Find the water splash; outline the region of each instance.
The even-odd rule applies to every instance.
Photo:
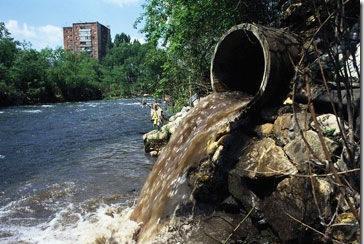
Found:
[[[132,209],[113,205],[112,206],[104,205],[99,206],[96,211],[91,212],[85,215],[76,207],[71,203],[68,207],[57,213],[55,217],[49,222],[35,226],[16,226],[9,227],[3,230],[0,227],[0,236],[3,235],[2,241],[13,243],[36,243],[40,244],[53,243],[71,244],[76,243],[131,243],[135,243],[132,236],[139,227],[137,223],[129,219]]]
[[[103,243],[133,243],[133,235],[139,226],[136,222],[131,221],[129,217],[132,211],[131,205],[134,201],[134,196],[130,195],[114,195],[106,197],[100,197],[89,199],[81,203],[70,203],[66,205],[64,201],[75,194],[76,186],[73,182],[61,185],[55,184],[41,191],[18,200],[11,202],[5,206],[0,208],[0,242],[13,243],[92,243]],[[33,186],[25,185],[24,191]],[[49,217],[43,214],[50,213]],[[41,219],[47,219],[45,222]]]
[[[133,220],[143,224],[140,232],[138,241],[143,242],[150,240],[158,231],[178,207],[179,204],[189,198],[191,193],[186,182],[186,172],[189,168],[210,157],[214,150],[210,150],[216,143],[229,129],[230,122],[234,121],[242,112],[252,98],[241,93],[235,92],[226,92],[222,93],[214,93],[200,100],[200,101],[183,120],[180,127],[175,131],[166,147],[162,151],[149,176],[141,192],[140,198],[131,216]]]

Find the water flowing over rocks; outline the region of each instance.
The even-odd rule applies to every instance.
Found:
[[[162,150],[162,152],[154,166],[141,192],[141,196],[132,216],[135,221],[142,222],[142,229],[139,236],[139,241],[146,241],[156,233],[168,219],[184,202],[188,202],[192,190],[187,186],[187,171],[212,157],[218,148],[218,144],[224,142],[224,137],[230,130],[231,123],[239,117],[239,116],[252,97],[236,92],[221,93],[214,93],[200,100],[196,107],[193,108],[188,115],[183,118],[183,122],[179,128],[173,133],[169,142]]]

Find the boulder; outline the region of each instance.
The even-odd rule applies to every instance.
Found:
[[[251,217],[259,221],[264,219],[264,217],[260,209],[260,200],[258,196],[251,190],[248,187],[245,181],[239,174],[236,170],[232,170],[229,174],[228,179],[228,189],[230,194],[236,199],[240,202],[244,209],[245,209],[249,210],[253,208],[254,209],[251,214]]]
[[[143,136],[144,143],[145,149],[146,152],[159,151],[160,151],[163,146],[167,143],[170,137],[170,133],[167,132],[162,130],[161,131],[157,130],[153,130],[144,135]]]
[[[312,159],[316,159],[316,157],[312,155],[304,141],[301,136],[297,136],[296,138],[283,147],[285,152],[292,161],[293,163],[298,164]],[[315,132],[311,130],[304,132],[305,139],[312,149],[314,153],[320,161],[324,161],[326,159],[324,153],[322,145],[319,139],[319,135]],[[326,146],[331,155],[338,147],[338,146],[334,141],[330,139],[325,137],[324,140]]]
[[[228,188],[229,192],[232,196],[240,201],[245,207],[249,208],[253,207],[260,208],[254,204],[259,203],[259,199],[254,192],[250,191],[245,184],[244,180],[243,179],[239,174],[240,173],[236,170],[232,170],[229,174],[228,179]],[[245,203],[249,203],[250,204],[245,204]],[[252,202],[254,202],[254,203],[253,205]]]
[[[264,199],[262,206],[262,210],[268,222],[278,234],[283,243],[284,242],[300,239],[303,240],[305,235],[309,230],[299,222],[301,222],[311,226],[314,228],[318,228],[319,222],[317,221],[318,217],[318,210],[313,198],[311,182],[308,178],[298,177],[291,177],[283,180],[278,184],[276,191],[273,192],[272,195]],[[319,206],[325,217],[331,216],[330,202],[330,198],[332,191],[332,187],[325,181],[316,181],[315,188],[315,192],[319,202]],[[325,206],[325,210],[321,208]]]
[[[243,240],[248,243],[273,243],[278,241],[274,234],[268,231],[265,231],[266,235],[261,235],[259,230],[255,227],[250,218],[245,218],[248,213],[244,212],[236,214],[228,213],[221,211],[216,211],[208,217],[202,216],[196,216],[194,221],[198,222],[198,227],[192,228],[188,238],[180,242],[173,241],[167,243],[239,243]]]
[[[318,204],[320,208],[322,216],[326,218],[330,217],[331,211],[330,202],[332,195],[334,192],[334,188],[333,186],[328,180],[324,179],[316,178],[318,179],[314,179],[315,187],[315,191],[317,198]]]
[[[264,123],[266,124],[259,125],[255,128],[255,132],[259,135],[265,137],[269,136],[273,131],[273,124],[271,123]]]
[[[302,113],[298,113],[297,116],[299,127],[297,125],[293,114],[291,113],[287,113],[279,116],[277,118],[274,122],[273,129],[273,133],[275,136],[279,141],[280,142],[285,145],[286,144],[295,138],[299,132],[299,128],[303,129],[305,131],[309,129],[310,120],[311,118],[309,114]]]
[[[239,213],[240,211],[240,206],[236,199],[230,195],[230,196],[225,199],[219,206],[219,209],[221,209],[227,213]]]
[[[340,134],[340,129],[336,119],[336,116],[333,114],[322,114],[324,115],[317,116],[317,120],[322,131],[324,135],[331,136],[336,136]],[[311,122],[311,127],[315,129],[315,125],[314,122]],[[347,127],[348,126],[344,126],[345,130]],[[340,122],[340,117],[339,120]]]
[[[360,227],[356,219],[353,214],[353,213],[349,212],[345,212],[338,215],[335,220],[333,226],[331,227],[332,229],[333,237],[338,241],[345,243],[356,243],[354,242],[359,243],[360,237]]]
[[[274,140],[270,138],[264,138],[258,141],[254,141],[245,149],[243,154],[240,158],[239,161],[235,167],[236,172],[242,177],[246,177],[252,179],[262,178],[269,177],[279,177],[287,175],[292,175],[297,173],[297,169],[289,160],[286,156],[282,148],[276,145]]]

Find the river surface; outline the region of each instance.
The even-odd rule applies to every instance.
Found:
[[[0,110],[0,243],[15,243],[22,241],[29,243],[81,243],[90,242],[103,235],[108,236],[112,226],[116,227],[127,220],[115,217],[116,213],[120,214],[132,205],[153,164],[153,160],[144,153],[142,134],[152,129],[149,117],[149,107],[143,107],[137,100],[117,100],[113,101],[99,101],[32,106],[13,107]]]

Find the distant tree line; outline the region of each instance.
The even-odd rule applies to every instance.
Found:
[[[139,96],[145,93],[152,94],[156,92],[159,80],[162,76],[162,67],[165,61],[165,51],[148,44],[142,44],[136,40],[132,41],[130,37],[124,33],[117,34],[105,58],[99,62],[84,53],[75,53],[66,51],[60,48],[54,50],[46,48],[40,51],[34,50],[28,43],[21,43],[13,39],[3,23],[0,23],[0,106],[61,102],[68,101],[78,101],[135,96]]]

